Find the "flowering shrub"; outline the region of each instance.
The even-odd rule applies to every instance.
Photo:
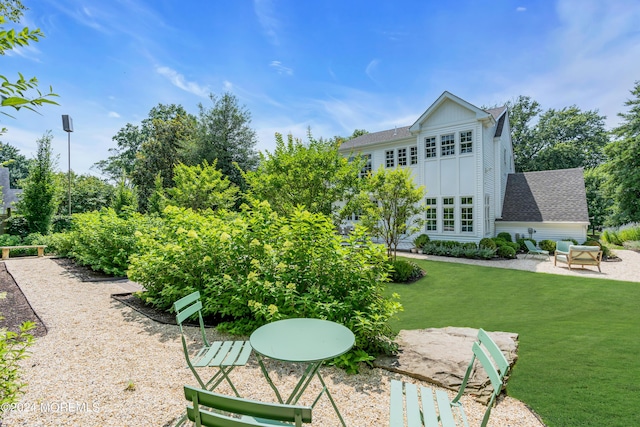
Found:
[[[355,350],[377,353],[392,351],[392,332],[388,324],[388,319],[401,308],[400,303],[382,296],[389,270],[383,246],[362,242],[367,240],[359,229],[350,238],[350,244],[343,245],[341,237],[336,235],[330,218],[321,214],[313,214],[300,208],[296,209],[288,216],[278,215],[264,202],[250,209],[245,207],[241,212],[209,211],[197,213],[189,209],[169,207],[164,210],[164,223],[151,233],[137,233],[139,250],[132,256],[128,276],[145,286],[146,291],[140,295],[146,302],[168,311],[176,300],[196,290],[200,291],[204,308],[202,314],[222,316],[225,321],[218,327],[233,334],[248,334],[263,324],[282,319],[296,317],[323,318],[341,323],[353,331],[356,337]]]

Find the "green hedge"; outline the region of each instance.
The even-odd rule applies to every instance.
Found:
[[[278,216],[266,202],[251,209],[244,209],[240,214],[221,211],[197,213],[187,209],[169,207],[164,211],[163,224],[151,233],[137,233],[139,250],[131,259],[128,276],[143,285],[146,290],[141,296],[146,302],[164,310],[170,310],[176,300],[196,290],[201,292],[205,315],[222,316],[225,320],[218,328],[236,334],[249,334],[259,326],[276,320],[294,317],[324,318],[343,324],[352,330],[356,336],[354,351],[359,350],[375,353],[392,351],[395,347],[390,340],[394,336],[387,322],[401,307],[399,303],[383,296],[389,270],[384,246],[370,243],[358,228],[350,237],[349,244],[343,245],[329,217],[297,209],[287,217]]]

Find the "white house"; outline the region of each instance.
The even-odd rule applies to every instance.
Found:
[[[425,186],[427,190],[425,203],[431,208],[426,212],[424,231],[433,240],[451,240],[476,242],[485,237],[492,237],[501,231],[528,236],[530,231],[535,240],[573,238],[582,243],[586,238],[588,222],[586,196],[580,168],[568,174],[563,171],[550,171],[527,174],[515,174],[514,162],[507,107],[484,110],[446,91],[411,125],[363,135],[343,143],[339,150],[345,157],[357,153],[367,158],[366,170],[401,167],[410,168],[416,184]],[[514,215],[513,210],[526,205],[529,215]],[[405,236],[402,247],[409,246],[415,236]],[[535,191],[525,189],[530,182],[535,185]],[[526,203],[517,203],[524,196],[528,197]],[[567,196],[572,200],[567,206]],[[536,206],[543,201],[545,206]],[[504,219],[505,211],[510,214]]]

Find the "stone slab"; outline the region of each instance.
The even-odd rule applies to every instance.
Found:
[[[397,355],[389,357],[380,357],[374,362],[374,366],[423,380],[455,391],[459,389],[469,363],[473,355],[472,346],[477,336],[478,330],[473,328],[459,327],[447,327],[416,330],[401,330],[396,340],[399,346],[399,351]],[[504,353],[511,367],[517,361],[518,334],[509,332],[486,332],[492,338]],[[484,371],[478,364],[469,381],[466,390],[478,400],[486,401],[491,392],[491,386],[489,380]]]

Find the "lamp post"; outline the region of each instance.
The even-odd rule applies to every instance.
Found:
[[[71,180],[70,157],[70,133],[73,132],[73,123],[72,118],[68,115],[62,115],[63,130],[68,133],[68,205],[69,217],[72,213],[71,202]]]

